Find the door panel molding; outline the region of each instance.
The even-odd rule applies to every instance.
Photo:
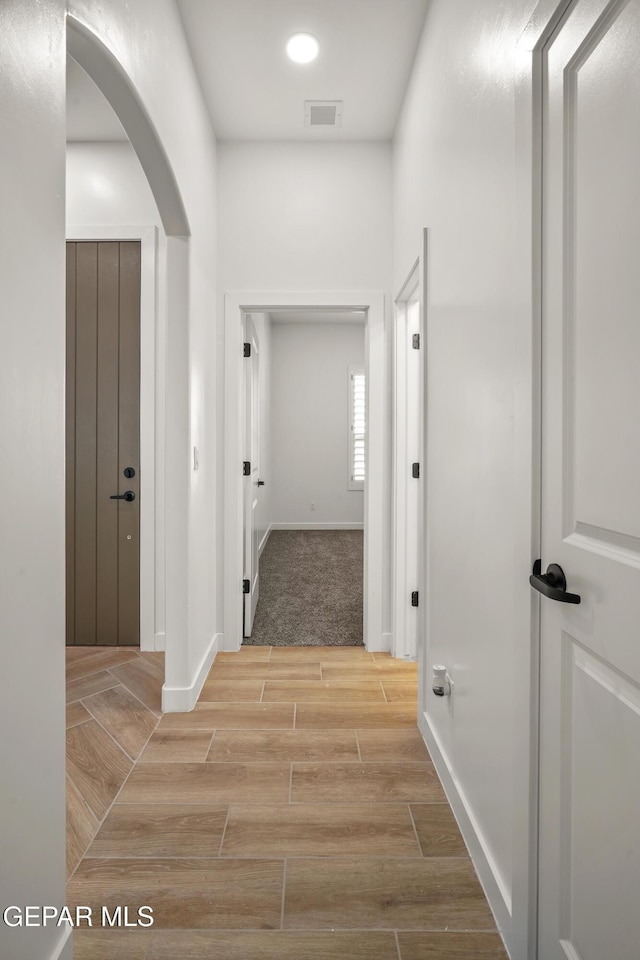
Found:
[[[633,28],[627,19],[634,16],[629,0],[611,0],[602,11],[564,69],[564,187],[565,225],[563,242],[565,315],[564,320],[564,445],[563,530],[566,537],[576,530],[578,521],[626,536],[640,536],[640,523],[632,506],[637,498],[631,434],[619,437],[619,411],[637,400],[624,382],[607,376],[607,366],[617,358],[608,346],[618,339],[630,353],[640,349],[640,336],[629,337],[628,316],[636,313],[639,284],[631,291],[626,277],[637,268],[631,249],[637,245],[633,198],[619,186],[630,173],[626,157],[627,126],[592,96],[622,37]],[[611,311],[599,279],[606,274],[608,287],[617,291],[616,311]],[[624,104],[626,84],[618,77],[614,99]],[[593,236],[597,232],[604,240],[595,257]],[[598,151],[597,160],[591,158],[603,140],[609,149]],[[591,14],[586,5],[583,17]],[[621,301],[627,289],[626,304]]]
[[[609,555],[620,561],[636,566],[640,566],[640,538],[628,535],[589,524],[577,521],[575,525],[575,532],[566,538],[565,542],[605,555]]]
[[[141,243],[140,356],[140,649],[150,651],[164,649],[165,632],[164,609],[165,586],[164,579],[164,449],[162,425],[165,390],[164,361],[164,318],[159,317],[157,298],[158,230],[155,225],[68,225],[67,241],[133,240]]]
[[[637,869],[635,877],[626,833],[617,830],[618,818],[611,815],[614,806],[634,819],[640,802],[640,769],[637,762],[637,743],[640,736],[640,687],[566,631],[562,631],[562,756],[572,756],[573,763],[563,769],[561,796],[561,834],[559,844],[560,881],[559,888],[559,921],[560,945],[569,957],[601,956],[619,929],[634,915],[637,896]],[[628,878],[625,892],[611,904],[606,897],[613,877],[626,869]],[[619,778],[621,769],[625,780],[624,789],[612,791],[613,778]],[[599,775],[594,790],[592,771],[594,756],[598,758]],[[615,740],[605,736],[607,725],[615,731]],[[581,897],[575,897],[576,886],[581,892]]]

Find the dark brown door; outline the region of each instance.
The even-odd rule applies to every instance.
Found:
[[[140,242],[87,242],[67,242],[67,318],[66,457],[67,645],[139,645],[139,552],[140,289]]]

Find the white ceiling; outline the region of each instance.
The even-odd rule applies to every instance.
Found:
[[[225,140],[388,140],[392,136],[411,69],[429,0],[178,0],[191,51],[218,138]],[[68,56],[67,61],[67,140],[72,141],[122,141],[128,139],[109,103],[82,68]],[[342,127],[304,127],[304,101],[309,100],[343,100]],[[311,32],[320,42],[320,55],[313,64],[297,65],[289,61],[284,50],[287,38],[294,32]]]
[[[67,141],[89,141],[93,140],[106,141],[119,141],[128,139],[116,115],[106,99],[87,74],[71,57],[67,57]]]
[[[387,140],[392,137],[424,21],[428,0],[178,0],[189,44],[217,136],[225,140]],[[308,128],[304,126],[304,100],[344,100],[342,127]],[[321,44],[318,59],[309,65],[297,65],[288,60],[284,45],[291,34],[298,32],[312,33]]]

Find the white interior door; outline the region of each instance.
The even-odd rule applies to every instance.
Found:
[[[244,359],[245,405],[245,447],[244,504],[244,581],[245,585],[244,602],[243,633],[244,637],[250,637],[259,596],[258,504],[259,476],[259,342],[251,316],[247,314],[244,318],[245,332],[245,345],[249,344],[250,354]]]
[[[566,576],[568,590],[581,596],[579,606],[541,597],[540,845],[539,960],[635,960],[639,957],[638,912],[640,898],[640,200],[640,0],[577,0],[545,49],[543,203],[543,325],[542,568],[559,563]]]
[[[417,592],[419,602],[424,603],[424,573],[419,550],[424,544],[424,479],[425,471],[423,435],[424,427],[424,343],[421,305],[423,285],[424,254],[414,267],[396,300],[394,356],[394,481],[393,494],[394,554],[393,586],[394,596],[393,628],[394,640],[393,654],[397,657],[417,658],[419,623],[419,608],[413,604],[412,595]]]

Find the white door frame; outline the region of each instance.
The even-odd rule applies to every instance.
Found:
[[[516,538],[514,555],[519,561],[528,556],[528,569],[521,569],[521,584],[514,604],[516,636],[529,639],[528,645],[519,645],[514,658],[513,688],[517,690],[521,709],[514,713],[513,796],[513,871],[510,897],[507,902],[494,880],[488,859],[479,841],[468,845],[510,954],[530,960],[539,960],[537,948],[537,911],[539,804],[538,800],[539,774],[538,740],[540,717],[540,634],[539,603],[527,581],[533,562],[540,554],[541,528],[541,411],[542,186],[542,132],[543,49],[572,0],[540,0],[520,37],[515,53],[516,169],[516,228],[514,242],[517,254],[515,279],[518,289],[531,291],[519,304],[520,322],[513,323],[515,353],[522,358],[522,373],[515,392],[514,508],[521,521],[515,525]]]
[[[266,313],[283,309],[308,310],[312,308],[366,311],[365,344],[365,369],[367,376],[367,430],[366,475],[364,502],[365,527],[364,550],[364,643],[369,651],[382,651],[388,649],[383,633],[382,599],[383,595],[385,450],[385,374],[384,295],[380,292],[321,293],[317,292],[270,292],[233,292],[225,295],[225,363],[224,499],[224,650],[237,651],[242,643],[243,513],[242,483],[243,369],[242,316],[244,312]]]
[[[156,512],[156,425],[157,409],[161,409],[164,393],[163,367],[156,369],[157,313],[156,290],[156,272],[158,241],[158,232],[156,226],[96,226],[81,226],[69,225],[66,232],[68,241],[117,241],[138,240],[141,244],[140,362],[140,649],[145,651],[164,650],[164,632],[156,633],[156,585],[160,596],[164,598],[164,565],[156,563],[156,542],[164,543],[163,511],[160,502]],[[158,476],[163,476],[163,462],[158,465]]]
[[[425,501],[426,479],[426,417],[424,406],[426,395],[426,341],[425,320],[426,256],[427,232],[426,227],[423,232],[422,250],[394,301],[393,360],[393,441],[392,464],[392,526],[393,532],[392,565],[392,617],[393,655],[400,658],[410,654],[407,638],[407,623],[411,593],[416,589],[419,593],[416,630],[416,658],[425,659],[425,631],[426,579],[425,572],[426,550],[426,505]],[[409,341],[408,318],[408,301],[416,291],[419,305],[420,353],[419,395],[423,399],[418,426],[420,441],[418,461],[420,465],[420,478],[416,481],[409,472],[409,439],[407,429],[409,414],[406,392],[403,388],[412,345]],[[418,566],[416,573],[410,575],[407,563],[407,516],[410,484],[420,484],[417,521],[419,537]]]

